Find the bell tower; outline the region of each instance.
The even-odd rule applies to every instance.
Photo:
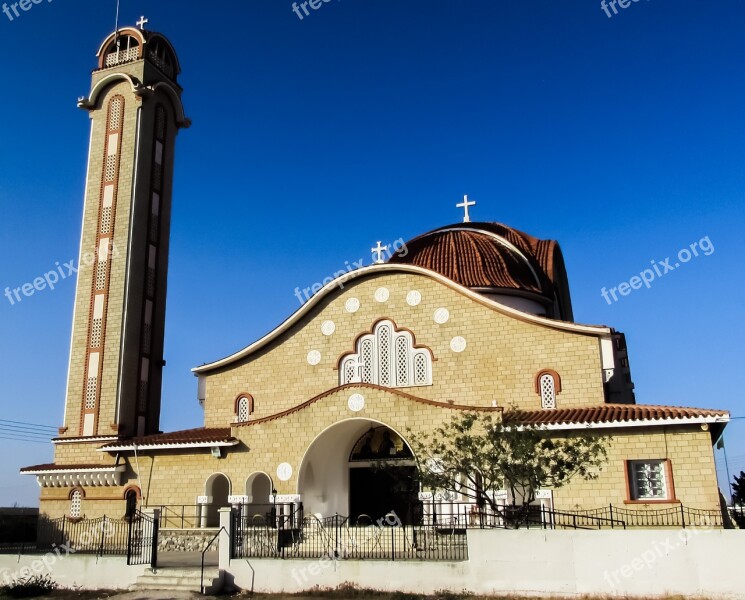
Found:
[[[108,36],[97,52],[98,64],[92,75],[92,86],[88,97],[79,99],[78,106],[89,113],[91,130],[78,274],[62,437],[101,437],[142,435],[159,432],[167,277],[175,141],[178,130],[191,124],[184,114],[177,78],[181,69],[173,46],[163,35],[143,29],[147,21],[143,17],[138,28],[124,27]]]

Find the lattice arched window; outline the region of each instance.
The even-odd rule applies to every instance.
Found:
[[[245,423],[249,421],[250,416],[254,410],[254,404],[253,397],[247,394],[242,394],[236,399],[235,412],[236,416],[234,420],[238,423]]]
[[[340,384],[361,383],[369,383],[387,387],[407,387],[432,385],[432,354],[427,348],[417,348],[412,334],[405,330],[397,330],[394,323],[388,319],[377,323],[371,333],[361,336],[356,343],[356,351],[343,357],[340,362]]]
[[[557,405],[556,399],[559,392],[561,392],[561,381],[557,372],[550,370],[543,370],[536,375],[535,384],[535,391],[541,397],[541,409],[555,409]]]
[[[80,518],[82,511],[82,492],[79,490],[73,490],[70,495],[70,518]]]

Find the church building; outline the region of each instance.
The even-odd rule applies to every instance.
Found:
[[[205,421],[196,429],[163,433],[160,429],[161,393],[173,170],[177,134],[190,125],[181,102],[180,65],[174,48],[163,35],[146,29],[144,19],[135,27],[124,27],[109,36],[99,48],[90,93],[77,104],[90,116],[91,133],[80,252],[97,256],[93,269],[81,270],[77,282],[64,420],[54,441],[54,462],[22,469],[39,480],[41,512],[53,518],[123,517],[137,507],[160,507],[164,515],[188,514],[191,527],[215,527],[220,506],[241,505],[258,514],[270,505],[301,506],[306,514],[380,517],[393,511],[409,520],[416,502],[444,503],[469,500],[436,496],[429,490],[397,485],[389,470],[375,468],[383,460],[406,478],[417,465],[407,439],[408,431],[427,432],[465,411],[498,413],[513,406],[524,424],[540,425],[557,437],[584,434],[611,437],[607,461],[596,480],[573,480],[563,488],[540,490],[538,503],[558,511],[591,510],[612,505],[635,509],[685,506],[718,511],[719,495],[712,447],[730,418],[726,411],[668,406],[666,398],[649,398],[650,404],[636,404],[625,336],[611,327],[575,323],[567,274],[560,245],[494,222],[471,222],[467,197],[464,220],[416,236],[387,260],[340,275],[266,335],[234,353],[192,369]]]

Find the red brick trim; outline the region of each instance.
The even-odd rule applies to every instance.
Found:
[[[542,376],[548,374],[552,376],[554,380],[555,391],[557,395],[562,391],[561,378],[558,372],[554,370],[550,369],[543,369],[537,373],[534,379],[534,385],[535,393],[540,395],[540,380]]]
[[[136,485],[128,485],[124,490],[122,494],[121,499],[122,499],[126,500],[127,496],[130,491],[135,491],[137,495],[137,499],[140,500],[142,499],[142,496],[140,488]]]
[[[86,499],[86,494],[84,488],[83,488],[79,486],[72,487],[68,495],[68,500],[72,500],[72,496],[75,491],[79,491],[81,494],[81,499]]]
[[[79,436],[84,434],[85,414],[94,414],[93,435],[97,434],[99,426],[100,404],[105,356],[105,346],[108,315],[109,292],[112,262],[114,251],[114,239],[121,163],[126,109],[127,102],[123,95],[115,94],[108,100],[101,167],[95,246],[93,253],[94,260],[91,266],[91,291],[89,301],[88,324],[86,334],[86,346],[79,429]],[[99,353],[99,362],[97,376],[97,385],[94,408],[86,409],[87,388],[89,375],[90,354],[95,351]],[[95,300],[99,293],[104,296],[101,324],[101,335],[98,347],[91,347],[91,338]],[[96,277],[99,254],[100,243],[103,238],[108,239],[104,290],[96,290]],[[108,183],[113,186],[110,228],[107,234],[102,234],[101,225],[105,187]],[[112,134],[118,134],[115,168],[112,181],[106,179],[106,167],[109,138]],[[112,107],[117,100],[121,100],[121,109],[119,119],[119,128],[111,129]]]
[[[353,383],[336,387],[308,400],[301,404],[287,410],[262,418],[243,423],[235,423],[233,427],[251,426],[279,419],[300,411],[325,398],[337,392],[346,390],[359,389],[370,389],[383,391],[419,403],[441,408],[445,408],[453,410],[484,412],[502,412],[504,408],[498,407],[481,407],[465,405],[460,405],[448,402],[442,402],[426,399],[411,395],[394,388],[389,388],[373,384],[357,383]]]
[[[234,404],[234,414],[238,416],[239,408],[239,404],[240,400],[244,398],[248,399],[248,410],[249,414],[254,414],[254,399],[252,395],[248,393],[240,393],[236,398]]]

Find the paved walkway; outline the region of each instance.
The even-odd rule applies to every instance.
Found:
[[[186,568],[192,567],[197,568],[201,567],[202,552],[161,552],[158,553],[157,568],[167,568],[171,567]],[[218,552],[210,552],[205,553],[205,567],[217,567],[219,563],[219,557]]]

